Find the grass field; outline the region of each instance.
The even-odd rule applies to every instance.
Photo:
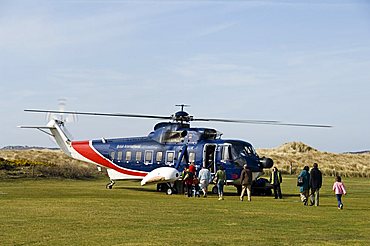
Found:
[[[321,194],[321,206],[317,207],[304,206],[299,202],[295,177],[284,177],[282,189],[285,195],[283,200],[275,200],[271,197],[252,197],[252,202],[240,202],[234,191],[234,187],[227,187],[227,195],[224,201],[218,201],[216,196],[205,198],[188,198],[181,195],[168,196],[163,193],[157,193],[154,186],[140,187],[138,182],[127,181],[118,183],[112,190],[105,189],[106,180],[101,179],[90,181],[54,179],[32,179],[0,180],[0,245],[311,245],[370,245],[370,180],[363,178],[347,178],[343,180],[347,187],[348,195],[343,198],[344,210],[337,210],[335,198],[331,191],[334,178],[325,178]]]

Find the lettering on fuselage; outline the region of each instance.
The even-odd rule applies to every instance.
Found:
[[[127,145],[123,144],[125,145],[117,145],[117,147],[115,148],[120,149],[128,148],[135,149],[139,149],[143,147],[139,145]]]

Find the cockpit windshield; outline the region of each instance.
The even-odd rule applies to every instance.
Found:
[[[240,142],[238,143],[233,143],[232,146],[232,155],[235,160],[241,156],[256,156],[256,152],[252,146],[244,143],[240,143]]]
[[[222,160],[229,160],[233,162],[235,164],[241,167],[246,164],[248,160],[256,160],[259,158],[253,146],[246,142],[240,141],[228,141],[228,142],[224,144],[224,146],[222,150]]]

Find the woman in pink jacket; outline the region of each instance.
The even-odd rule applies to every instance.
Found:
[[[346,195],[346,192],[344,184],[341,182],[341,178],[342,177],[338,176],[336,177],[336,181],[333,186],[333,191],[335,192],[338,204],[338,209],[343,209],[343,204],[341,200],[343,194]]]

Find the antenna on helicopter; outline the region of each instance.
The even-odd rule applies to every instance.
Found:
[[[182,104],[178,104],[174,106],[181,107],[181,111],[184,111],[183,109],[185,108],[183,107],[190,107],[190,105]]]
[[[171,116],[173,121],[178,122],[180,122],[182,125],[184,122],[189,123],[191,121],[193,121],[193,116],[191,116],[186,112],[183,110],[185,106],[186,107],[190,107],[190,105],[182,104],[177,104],[179,105],[174,105],[180,107],[181,107],[181,111],[176,112],[175,114]]]

